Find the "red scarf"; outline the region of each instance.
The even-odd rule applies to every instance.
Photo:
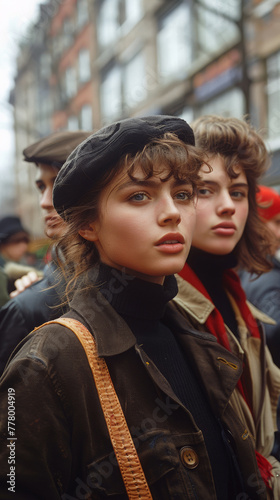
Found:
[[[229,269],[224,272],[223,279],[223,283],[225,288],[233,297],[240,311],[242,317],[246,324],[248,329],[253,337],[260,338],[260,333],[257,323],[250,310],[246,302],[246,296],[238,276],[233,270]],[[223,318],[221,314],[216,307],[215,307],[206,320],[206,324],[207,330],[215,336],[218,342],[228,350],[231,351],[229,342]],[[207,291],[202,283],[188,264],[187,263],[179,274],[183,279],[189,283],[213,303]],[[259,468],[263,479],[267,487],[270,488],[268,481],[272,475],[271,472],[272,466],[267,460],[256,451],[256,456]],[[251,406],[244,387],[241,376],[238,382],[237,386],[251,411],[252,412]]]

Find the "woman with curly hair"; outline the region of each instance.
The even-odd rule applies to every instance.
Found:
[[[190,325],[201,331],[208,331],[214,340],[224,347],[224,355],[216,360],[218,365],[226,364],[234,376],[237,364],[227,362],[227,353],[231,352],[243,365],[243,372],[230,398],[229,402],[244,425],[244,441],[250,436],[254,443],[259,469],[267,486],[268,498],[280,498],[280,471],[279,462],[272,455],[276,425],[276,410],[280,387],[280,371],[273,363],[265,342],[261,321],[271,321],[265,315],[246,302],[246,297],[234,268],[240,266],[259,275],[272,267],[266,258],[271,239],[264,224],[259,217],[256,200],[257,183],[269,165],[269,156],[262,138],[245,120],[210,115],[198,118],[193,124],[196,143],[202,150],[207,164],[201,170],[202,183],[198,190],[197,215],[196,225],[188,260],[180,274],[179,283],[179,295],[174,299]]]

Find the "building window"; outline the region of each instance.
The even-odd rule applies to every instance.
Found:
[[[240,0],[231,0],[227,2],[220,0],[201,0],[203,1],[196,4],[195,17],[197,21],[197,26],[196,24],[198,41],[197,48],[197,55],[207,56],[216,51],[224,51],[224,47],[238,39],[240,35],[238,26],[236,22],[240,19],[241,11],[241,4]],[[232,17],[232,21],[227,19]]]
[[[89,20],[88,17],[89,13],[88,12],[88,7],[87,0],[77,0],[77,24],[78,28],[82,28],[88,21]]]
[[[104,122],[109,122],[113,120],[118,117],[121,113],[122,109],[122,96],[121,73],[119,66],[114,66],[109,70],[105,73],[101,86],[101,106],[102,118]]]
[[[117,37],[118,30],[119,26],[119,5],[118,0],[104,0],[101,5],[98,16],[98,24],[97,22],[98,30],[98,39],[100,46],[104,47],[115,41]]]
[[[71,99],[77,92],[77,87],[76,72],[74,67],[70,67],[66,69],[65,74],[65,88],[66,98]]]
[[[199,109],[199,115],[210,114],[215,114],[224,116],[228,117],[233,116],[241,119],[244,115],[245,111],[245,101],[243,92],[239,88],[234,88],[220,95],[213,99],[209,102],[202,105]]]
[[[53,59],[56,60],[60,57],[63,51],[63,37],[62,33],[58,33],[53,39],[52,46],[52,51]]]
[[[115,41],[122,32],[122,35],[133,27],[141,18],[143,14],[143,0],[103,0],[99,8],[98,21],[98,41],[101,47],[107,46]],[[121,33],[120,29],[123,28]]]
[[[267,95],[268,117],[268,138],[273,139],[279,137],[280,123],[280,112],[279,108],[280,96],[280,51],[268,58],[267,63]]]
[[[175,7],[159,18],[159,29],[157,38],[158,56],[158,68],[160,79],[169,79],[171,78],[182,79],[187,75],[189,66],[192,58],[191,38],[191,22],[189,5],[185,2],[174,5]]]
[[[125,65],[124,72],[124,101],[126,106],[133,108],[146,97],[147,93],[147,88],[145,74],[145,62],[143,53],[140,53]]]
[[[43,53],[40,58],[40,76],[43,80],[47,80],[50,78],[51,74],[51,55],[48,53]]]
[[[191,123],[193,121],[194,117],[194,112],[193,108],[189,106],[185,106],[178,115],[180,118],[184,119],[187,123]]]
[[[73,26],[72,19],[68,18],[65,18],[63,22],[63,41],[64,49],[66,49],[71,46],[73,39]]]
[[[78,59],[79,75],[79,82],[82,83],[88,82],[91,78],[91,68],[90,53],[88,49],[83,49],[79,51]]]
[[[143,14],[143,9],[142,0],[120,0],[120,9],[122,13],[121,25],[122,24],[124,24],[130,27],[130,28],[140,20]]]
[[[67,129],[70,131],[74,131],[79,130],[79,122],[77,117],[75,116],[70,116],[68,119],[67,125]]]
[[[36,98],[37,102],[37,110],[36,112],[38,124],[38,128],[40,131],[40,135],[44,136],[49,134],[51,130],[51,115],[53,111],[49,88],[40,86],[37,90],[37,94]]]
[[[89,131],[92,130],[92,107],[90,104],[86,104],[81,108],[80,115],[80,128],[83,130]]]

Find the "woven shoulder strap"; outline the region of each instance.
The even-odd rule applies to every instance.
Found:
[[[68,328],[73,331],[81,343],[86,353],[89,364],[92,372],[102,408],[113,447],[123,479],[129,499],[133,499],[152,500],[152,496],[148,485],[136,450],[124,415],[104,358],[98,357],[96,345],[94,338],[84,325],[75,319],[67,318],[59,318],[59,319],[47,322],[43,326],[54,323],[58,323]]]

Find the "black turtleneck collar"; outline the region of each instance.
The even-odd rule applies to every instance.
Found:
[[[235,335],[238,337],[238,328],[236,318],[228,297],[223,286],[223,275],[225,270],[234,268],[237,264],[237,260],[233,252],[226,255],[211,254],[194,247],[191,248],[187,262],[191,269],[192,269],[203,284],[214,304],[223,317],[224,321]]]
[[[233,268],[237,266],[237,260],[233,252],[226,255],[222,255],[212,254],[204,251],[192,246],[188,256],[187,263],[195,273],[207,289],[209,285],[217,283],[217,281],[222,282],[222,277],[225,270]],[[213,278],[215,278],[213,283]]]
[[[136,318],[155,320],[160,319],[163,315],[166,304],[176,295],[178,291],[176,279],[173,275],[166,277],[163,285],[150,282],[125,274],[118,270],[104,264],[100,264],[97,278],[95,282],[103,296],[107,299],[115,310],[122,316],[132,316]]]

